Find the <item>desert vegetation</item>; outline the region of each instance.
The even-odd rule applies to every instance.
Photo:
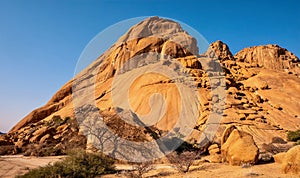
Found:
[[[292,141],[295,142],[295,145],[300,145],[300,130],[296,130],[298,131],[289,131],[287,134],[287,139],[288,141]]]
[[[90,178],[105,174],[112,173],[116,172],[113,166],[114,162],[111,158],[99,153],[88,153],[83,150],[77,149],[69,152],[67,157],[66,157],[61,161],[57,162],[53,164],[49,164],[44,167],[40,167],[36,169],[33,169],[24,175],[17,177],[20,178],[38,178],[42,177],[47,178],[61,178],[59,177],[71,178],[75,177],[80,178]]]
[[[174,152],[168,155],[167,156],[168,159],[178,171],[185,173],[189,171],[195,159],[200,158],[198,154],[196,152],[190,151],[185,151],[181,153],[178,153]]]

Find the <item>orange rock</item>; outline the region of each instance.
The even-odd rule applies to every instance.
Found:
[[[298,145],[292,148],[287,152],[286,153],[282,161],[282,169],[284,173],[291,173],[300,174],[300,145]]]
[[[258,148],[255,143],[252,136],[249,134],[245,132],[236,130],[235,128],[231,133],[228,138],[225,142],[221,147],[221,153],[224,160],[228,162],[232,165],[252,164],[256,164],[258,161],[259,152]]]

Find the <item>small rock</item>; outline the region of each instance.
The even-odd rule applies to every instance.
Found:
[[[222,156],[219,154],[212,154],[214,155],[210,155],[208,159],[210,163],[220,163],[224,160],[222,160]]]
[[[220,149],[218,145],[216,144],[212,144],[214,145],[211,145],[208,149],[210,155],[216,154],[220,153]]]
[[[264,81],[264,83],[263,81],[259,87],[261,90],[269,89],[269,87],[267,83],[267,82]]]
[[[243,104],[243,107],[246,108],[250,108],[250,105],[248,104]]]
[[[248,100],[244,98],[242,100],[241,98],[241,103],[245,104],[248,103]]]
[[[50,136],[50,134],[48,134],[44,135],[40,140],[39,143],[41,144],[45,142]]]
[[[246,119],[249,120],[255,120],[261,118],[262,118],[262,116],[258,114],[249,114]]]
[[[245,110],[238,110],[238,113],[241,114],[257,114],[257,111],[251,109],[247,109]]]
[[[230,89],[229,87],[227,91],[228,93],[229,94],[234,94],[238,92],[238,89],[234,87],[230,87]]]
[[[237,115],[239,116],[239,120],[245,120],[246,119],[246,115],[242,113],[242,114]]]

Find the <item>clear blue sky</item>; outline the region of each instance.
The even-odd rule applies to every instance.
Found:
[[[176,19],[186,23],[197,30],[210,42],[220,39],[228,44],[233,53],[249,46],[267,44],[278,44],[300,56],[300,3],[296,0],[285,1],[279,0],[220,1],[216,0],[210,1],[191,1],[187,0],[181,1],[154,0],[142,1],[114,1],[58,0],[0,0],[0,60],[1,64],[0,75],[0,131],[7,131],[18,121],[32,110],[46,103],[51,96],[66,82],[73,77],[76,63],[83,49],[94,36],[109,26],[125,19],[142,16],[161,16]]]

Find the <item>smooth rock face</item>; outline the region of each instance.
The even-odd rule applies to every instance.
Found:
[[[229,164],[234,165],[252,164],[252,165],[257,163],[259,154],[258,148],[255,143],[252,136],[249,134],[245,132],[236,130],[235,128],[231,133],[226,141],[221,147],[221,153],[225,161],[229,162]]]
[[[282,161],[282,169],[284,173],[291,173],[300,174],[300,145],[298,145],[292,148],[287,152],[286,153]]]
[[[163,39],[177,42],[182,47],[187,49],[190,53],[195,55],[198,54],[197,42],[196,39],[187,34],[181,27],[180,24],[170,20],[157,17],[153,17],[146,19],[143,21],[134,26],[124,35],[116,42],[117,46],[120,43],[130,41],[133,39],[137,39],[152,36]]]
[[[147,74],[135,81],[129,93],[131,105],[135,108],[136,112],[144,114],[149,112],[149,104],[147,99],[155,92],[161,93],[166,99],[167,104],[170,108],[163,119],[153,127],[149,129],[132,126],[116,116],[116,111],[113,106],[111,89],[113,81],[120,69],[126,64],[128,68],[134,68],[148,62],[144,60],[139,60],[134,63],[127,62],[141,54],[146,56],[150,53],[157,53],[161,55],[156,59],[163,63],[170,58],[179,61],[183,67],[183,71],[194,81],[200,96],[200,116],[191,137],[191,141],[195,141],[204,130],[211,110],[212,103],[220,101],[218,96],[212,96],[211,89],[215,86],[221,85],[226,86],[226,101],[219,129],[213,142],[223,145],[227,142],[233,130],[237,129],[242,133],[246,132],[252,135],[256,145],[263,151],[263,143],[270,143],[274,137],[286,138],[286,131],[300,129],[300,72],[300,63],[298,58],[290,52],[276,45],[270,45],[247,48],[242,50],[233,56],[226,44],[220,41],[212,43],[208,51],[204,54],[199,55],[196,40],[181,28],[178,23],[156,17],[152,17],[134,26],[125,34],[108,50],[74,78],[65,84],[45,105],[31,112],[11,129],[9,133],[0,142],[0,147],[5,146],[5,153],[18,152],[30,154],[30,149],[36,149],[43,145],[57,148],[64,151],[63,147],[68,146],[66,139],[73,140],[72,145],[79,138],[80,147],[86,147],[86,141],[82,138],[77,124],[58,123],[57,125],[47,126],[47,122],[52,124],[56,115],[62,118],[71,117],[75,122],[74,100],[72,94],[80,94],[80,90],[89,87],[95,80],[95,94],[85,95],[80,99],[85,100],[91,96],[95,98],[96,108],[103,116],[112,130],[123,138],[131,140],[145,141],[154,140],[153,135],[159,136],[172,127],[176,121],[173,117],[179,114],[180,96],[176,91],[173,82],[161,76]],[[206,65],[200,55],[213,57],[221,62],[225,79],[225,83],[211,82],[205,69]],[[233,125],[233,129],[223,132],[229,125]],[[247,134],[237,134],[248,139]],[[179,66],[169,66],[175,69]],[[59,141],[64,144],[58,145]],[[37,131],[42,128],[46,130]],[[240,144],[245,144],[242,140]]]

